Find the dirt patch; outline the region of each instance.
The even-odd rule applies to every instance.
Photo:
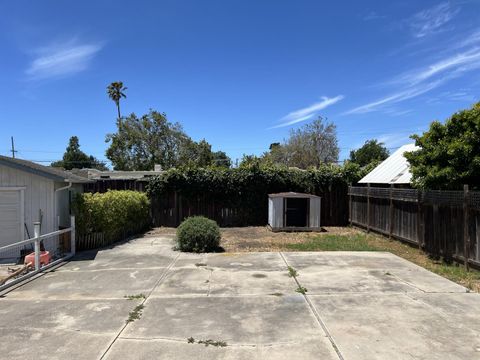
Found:
[[[326,231],[321,233],[303,232],[272,232],[266,227],[241,227],[237,228],[225,228],[221,229],[222,237],[221,246],[228,252],[240,252],[263,251],[284,251],[286,244],[301,243],[308,239],[328,234],[343,235],[349,235],[358,231],[353,229],[344,227],[325,227]]]

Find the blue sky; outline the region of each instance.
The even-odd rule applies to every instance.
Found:
[[[14,136],[19,157],[40,161],[60,159],[70,136],[78,135],[83,151],[105,160],[105,134],[115,130],[116,109],[106,94],[107,83],[120,80],[128,87],[127,98],[122,104],[122,113],[144,114],[151,108],[167,113],[169,120],[180,122],[188,134],[197,140],[204,138],[212,144],[214,150],[224,150],[234,159],[246,154],[261,154],[273,142],[282,141],[290,131],[321,115],[337,124],[342,159],[368,139],[377,138],[393,149],[410,141],[408,136],[426,129],[433,119],[443,120],[457,110],[468,107],[480,99],[480,1],[289,1],[285,0],[239,1],[222,0],[116,1],[14,1],[0,0],[0,154],[9,155],[10,136]]]

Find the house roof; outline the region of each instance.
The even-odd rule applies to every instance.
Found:
[[[293,192],[283,192],[281,193],[268,194],[269,198],[274,198],[278,197],[287,198],[316,198],[320,197],[312,194],[301,193]]]
[[[420,149],[414,144],[408,144],[401,147],[359,181],[359,183],[386,184],[409,184],[411,179],[411,175],[408,162],[404,155],[405,152],[414,151]]]
[[[0,155],[0,165],[6,166],[27,172],[32,173],[36,175],[45,177],[55,181],[78,183],[88,183],[92,181],[84,177],[78,176],[58,168],[55,168],[38,164],[37,163],[21,159],[6,157]]]
[[[96,169],[75,169],[70,171],[77,175],[87,178],[91,180],[146,180],[150,177],[162,174],[163,171],[100,171]]]

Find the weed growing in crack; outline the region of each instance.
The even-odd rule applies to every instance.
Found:
[[[129,316],[127,320],[126,319],[126,323],[129,323],[134,321],[140,319],[140,318],[142,314],[142,310],[144,309],[144,305],[142,304],[138,304],[129,314]]]
[[[289,277],[297,277],[298,275],[298,274],[297,270],[290,266],[288,266],[288,273]]]
[[[125,295],[124,298],[126,298],[128,300],[145,299],[146,297],[147,296],[142,293],[141,294],[133,295]]]
[[[195,266],[198,267],[204,267],[208,265],[204,263],[203,263],[195,263]]]
[[[308,289],[302,286],[299,286],[295,291],[304,295],[306,294],[308,290],[306,290]]]
[[[279,292],[274,292],[276,293],[272,293],[268,295],[280,297],[284,295],[283,294]]]
[[[393,275],[389,272],[385,272],[385,275],[389,276]]]
[[[192,337],[188,338],[187,337],[187,342],[194,344],[192,343],[202,344],[206,346],[206,347],[210,346],[219,347],[226,347],[227,345],[228,344],[224,341],[216,341],[211,339],[203,340],[196,340]]]

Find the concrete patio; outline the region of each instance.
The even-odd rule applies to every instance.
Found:
[[[480,294],[468,293],[464,288],[389,253],[357,252],[205,254],[181,254],[172,250],[172,238],[166,237],[141,238],[107,249],[80,253],[74,260],[2,296],[0,300],[0,334],[2,341],[1,359],[10,359],[294,359],[480,359]],[[144,306],[140,319],[126,324],[130,312],[142,302]],[[288,265],[297,270],[297,278],[288,277]],[[145,294],[146,298],[128,300],[124,296]],[[295,291],[300,285],[308,290],[305,296]],[[209,346],[197,343],[208,340],[215,343]]]

